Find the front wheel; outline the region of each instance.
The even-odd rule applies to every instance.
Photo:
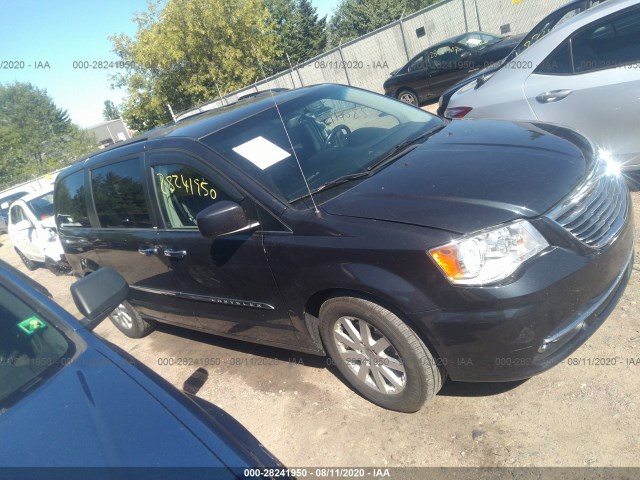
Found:
[[[409,90],[403,90],[398,93],[397,98],[399,100],[402,102],[418,107],[419,105],[418,99],[417,95],[413,92]]]
[[[142,318],[135,310],[128,301],[125,300],[108,316],[112,322],[122,333],[131,338],[141,338],[145,336],[155,328],[155,324]]]
[[[402,412],[416,412],[439,391],[443,383],[444,373],[425,344],[410,327],[390,311],[370,301],[352,297],[336,297],[325,301],[320,310],[320,332],[325,347],[340,372],[354,389],[370,401],[384,408]]]

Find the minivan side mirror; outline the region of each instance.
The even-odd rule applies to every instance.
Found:
[[[240,205],[234,202],[225,200],[216,203],[202,210],[197,216],[197,224],[201,234],[205,237],[211,238],[230,234],[237,233],[257,227],[258,223],[250,223],[247,218],[244,211]]]
[[[87,330],[92,330],[98,325],[122,303],[127,298],[129,290],[129,286],[122,276],[112,269],[106,268],[101,268],[72,284],[70,288],[72,297],[77,308],[84,317],[80,322],[85,326]]]

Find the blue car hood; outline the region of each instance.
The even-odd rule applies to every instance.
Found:
[[[0,430],[2,434],[0,449],[0,463],[3,467],[42,466],[126,467],[131,466],[160,467],[168,466],[217,467],[225,465],[186,426],[159,401],[109,358],[96,350],[89,349],[13,407],[0,414]],[[29,443],[12,441],[12,432],[16,432],[16,438],[30,438]]]

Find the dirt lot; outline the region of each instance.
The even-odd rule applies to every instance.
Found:
[[[520,384],[463,384],[448,382],[437,397],[417,414],[401,414],[384,410],[365,401],[343,384],[321,358],[199,334],[177,328],[161,327],[147,337],[137,341],[126,338],[106,320],[95,332],[128,351],[179,388],[198,369],[196,365],[179,365],[183,358],[199,360],[219,359],[220,365],[204,365],[209,376],[197,395],[220,406],[241,422],[287,465],[292,467],[381,466],[640,466],[640,399],[640,327],[637,314],[640,297],[640,267],[636,266],[628,287],[617,308],[598,332],[567,361],[545,373]],[[77,316],[68,292],[72,277],[55,277],[43,268],[31,275],[51,291],[56,300]],[[7,235],[0,237],[0,257],[26,271],[13,251]],[[640,192],[634,187],[635,221],[640,226]],[[595,365],[599,359],[610,359],[607,365]],[[640,256],[636,250],[636,265],[640,265]]]

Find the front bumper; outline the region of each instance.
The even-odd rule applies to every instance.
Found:
[[[411,315],[411,319],[420,329],[433,346],[449,376],[455,381],[513,381],[527,378],[544,371],[559,363],[583,344],[603,323],[615,307],[627,284],[632,271],[635,233],[630,209],[623,228],[615,241],[603,249],[579,252],[571,248],[556,247],[523,267],[523,271],[513,283],[503,286],[461,289],[462,293],[458,299],[458,307]]]

